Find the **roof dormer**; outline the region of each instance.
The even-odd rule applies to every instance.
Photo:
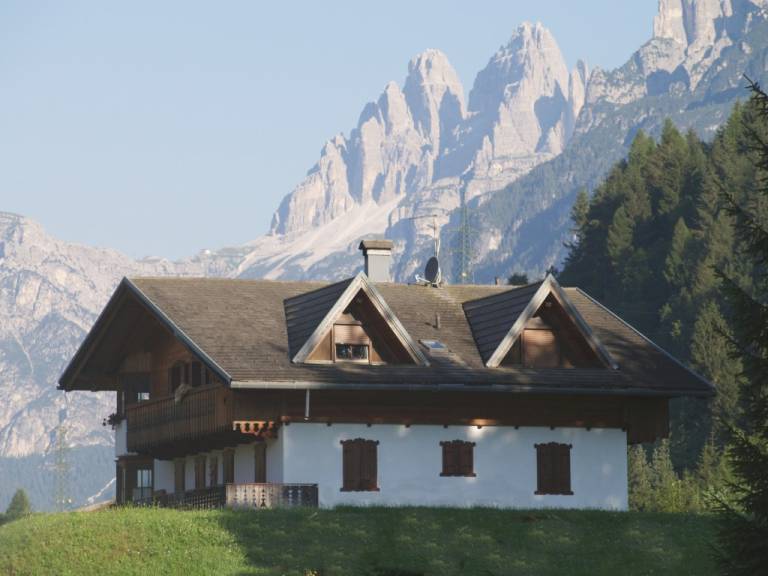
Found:
[[[481,357],[486,367],[517,366],[532,368],[598,368],[603,367],[618,368],[617,364],[602,345],[552,276],[548,275],[546,279],[541,282],[508,290],[502,293],[465,303],[464,310]]]
[[[361,273],[354,278],[285,300],[284,305],[288,332],[289,350],[293,363],[322,364],[331,363],[384,364],[408,364],[429,365],[428,361],[381,295],[365,274]]]

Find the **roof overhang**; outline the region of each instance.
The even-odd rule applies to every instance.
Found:
[[[461,392],[494,393],[573,396],[578,395],[603,396],[652,397],[665,397],[669,398],[682,396],[701,397],[709,397],[713,394],[709,391],[701,391],[662,389],[641,389],[629,387],[588,387],[578,388],[550,387],[533,384],[476,384],[442,383],[422,384],[350,382],[346,383],[307,381],[258,381],[232,380],[231,385],[232,389],[251,390],[335,390],[388,392],[389,391],[414,392],[424,391],[433,392]]]
[[[232,380],[228,373],[178,326],[171,319],[168,315],[149,298],[128,278],[123,278],[103,310],[88,333],[70,362],[64,370],[58,381],[58,388],[65,391],[80,390],[96,390],[101,389],[82,378],[82,371],[89,359],[108,330],[126,299],[132,298],[141,304],[143,308],[157,320],[194,355],[228,385]],[[104,390],[114,389],[101,387]]]

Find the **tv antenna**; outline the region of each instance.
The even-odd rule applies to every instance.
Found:
[[[433,232],[434,250],[434,255],[430,257],[426,264],[423,277],[416,273],[416,279],[417,283],[434,286],[439,286],[442,282],[442,275],[439,263],[440,240],[437,221],[438,214],[431,214],[409,217],[408,220],[415,220],[428,218],[432,219],[431,227]]]

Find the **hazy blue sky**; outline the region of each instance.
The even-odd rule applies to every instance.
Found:
[[[616,67],[650,36],[657,0],[423,1],[415,0],[271,2],[217,1],[44,2],[3,0],[0,4],[0,210],[20,213],[40,221],[52,234],[67,240],[115,248],[134,256],[159,255],[176,258],[192,255],[199,250],[244,242],[266,232],[273,211],[315,162],[324,141],[339,131],[350,132],[365,102],[376,99],[389,79],[403,83],[410,57],[427,48],[441,48],[458,71],[467,95],[476,74],[522,20],[540,21],[552,31],[571,67],[581,57],[591,66]]]

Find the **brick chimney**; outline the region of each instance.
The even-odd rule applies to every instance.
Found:
[[[367,239],[360,242],[359,248],[363,253],[365,261],[365,266],[364,270],[369,279],[374,282],[391,282],[390,268],[391,266],[391,254],[393,246],[393,242],[389,240],[373,239]]]

